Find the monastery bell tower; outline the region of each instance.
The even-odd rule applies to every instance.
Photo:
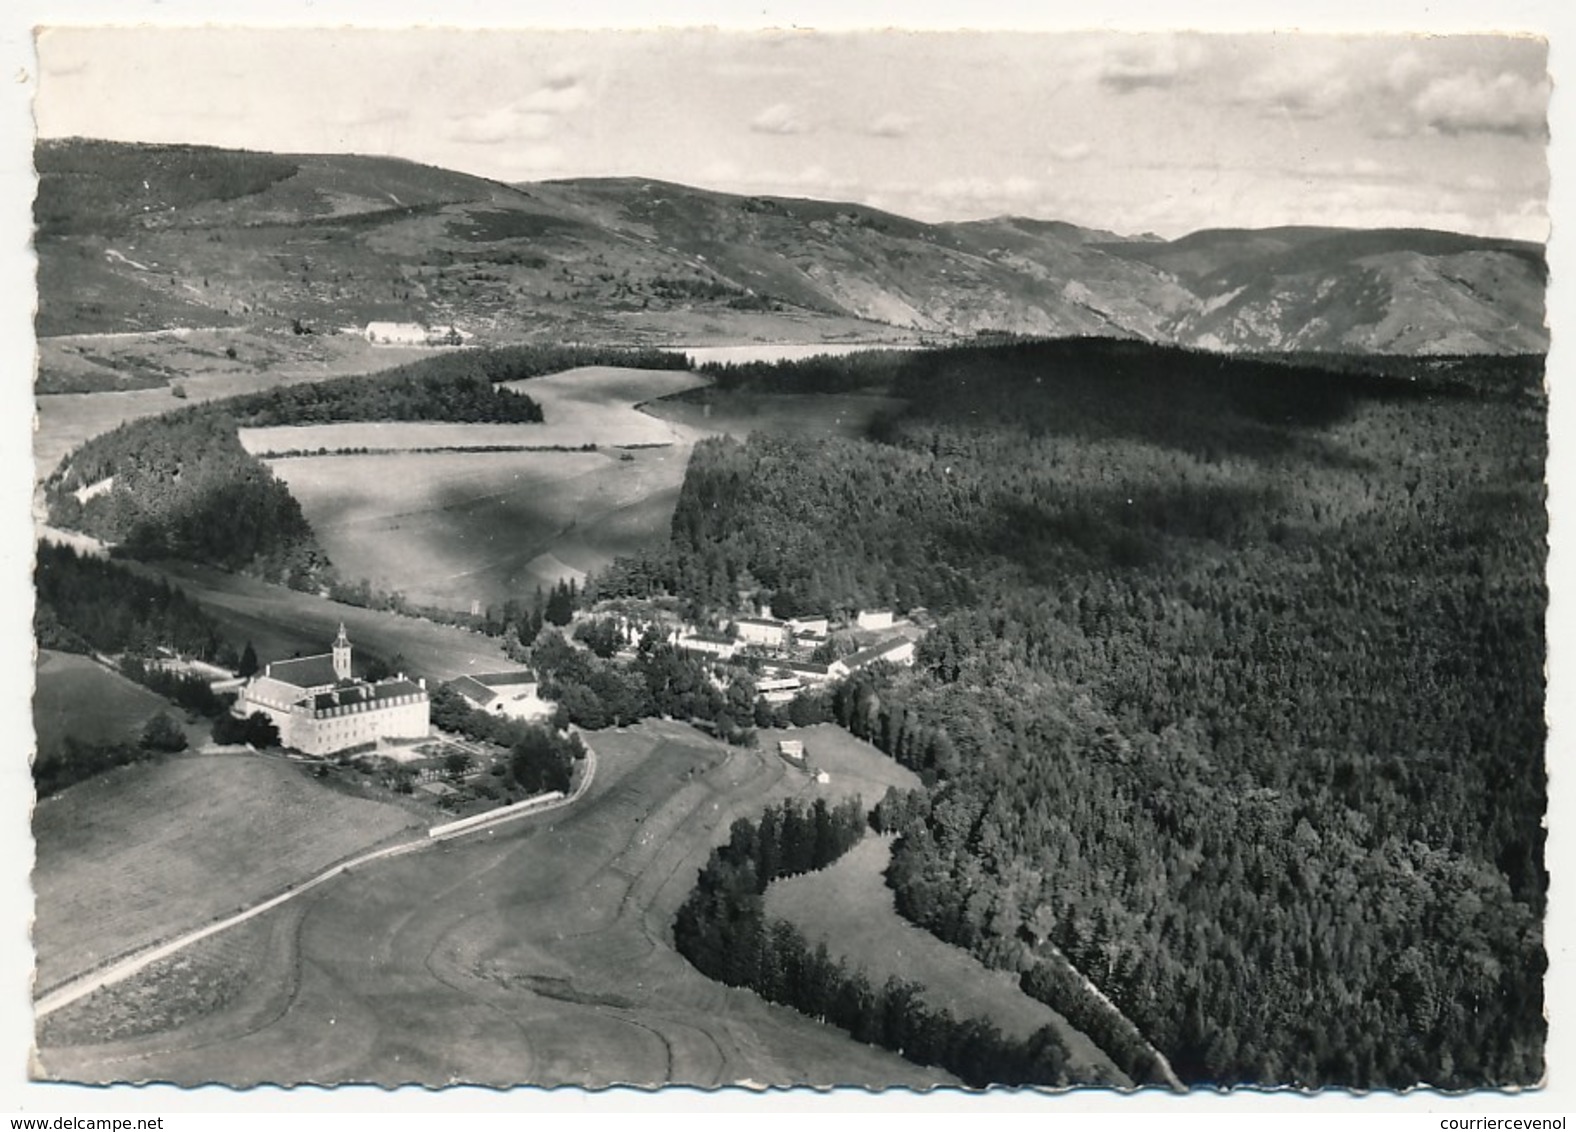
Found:
[[[351,645],[347,636],[345,626],[341,622],[338,634],[333,644],[332,654],[333,666],[336,677],[341,680],[347,680],[351,678],[352,665],[351,660]]]

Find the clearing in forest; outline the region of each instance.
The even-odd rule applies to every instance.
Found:
[[[1126,1084],[1128,1080],[1092,1042],[1054,1010],[1023,992],[1012,973],[989,970],[964,950],[944,942],[901,917],[883,877],[892,853],[890,839],[868,836],[827,869],[775,881],[766,892],[766,917],[792,922],[812,944],[824,940],[831,955],[845,958],[851,967],[862,969],[873,984],[880,985],[892,976],[923,986],[922,999],[933,1008],[944,1008],[958,1018],[981,1017],[991,1022],[1008,1038],[1025,1039],[1045,1025],[1052,1026],[1070,1050],[1072,1064],[1099,1067],[1109,1079]]]

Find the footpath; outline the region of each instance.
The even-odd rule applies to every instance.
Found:
[[[245,922],[367,864],[408,854],[530,816],[551,812],[569,806],[585,794],[594,779],[597,766],[596,752],[587,744],[584,774],[572,793],[564,796],[555,792],[530,801],[432,828],[420,838],[363,854],[332,867],[314,877],[250,908],[161,944],[157,944],[64,983],[34,1001],[35,1020],[39,1020],[99,990],[127,980],[148,967],[218,933]]]

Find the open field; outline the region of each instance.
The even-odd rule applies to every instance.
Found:
[[[216,936],[183,953],[184,967],[148,971],[52,1017],[41,1035],[38,1065],[45,1076],[62,1079],[257,1082],[349,1081],[510,1084],[721,1083],[910,1085],[953,1082],[742,991],[723,987],[696,973],[671,947],[670,923],[711,847],[725,840],[730,822],[811,785],[769,751],[729,749],[680,724],[654,722],[587,736],[598,755],[598,774],[586,797],[574,806],[411,855],[367,866],[251,922],[247,936]],[[158,1002],[160,986],[170,991],[169,1025],[149,1033],[127,1002]]]
[[[390,659],[401,654],[408,659],[410,673],[442,682],[466,673],[495,671],[508,666],[499,641],[466,630],[410,617],[347,605],[210,568],[175,562],[127,563],[132,569],[149,577],[160,577],[179,587],[217,620],[228,639],[242,647],[250,640],[262,661],[326,652],[342,621],[357,652]]]
[[[187,755],[115,770],[85,781],[39,803],[32,818],[38,861],[32,878],[38,910],[33,937],[37,957],[37,986],[41,991],[118,956],[201,925],[271,895],[360,850],[415,832],[420,820],[402,808],[343,795],[316,785],[299,766],[281,759],[247,755]]]
[[[87,743],[105,743],[136,739],[146,719],[163,709],[178,714],[163,698],[84,656],[45,650],[39,650],[33,704],[33,720],[39,757],[48,758],[57,753],[68,736]]]
[[[876,394],[770,394],[741,391],[725,392],[709,389],[689,397],[665,398],[643,406],[644,411],[672,424],[710,433],[724,433],[740,440],[757,430],[780,435],[859,438],[865,435],[871,421],[879,415],[903,407],[904,400]]]
[[[918,776],[868,743],[833,724],[817,724],[808,727],[785,729],[763,729],[758,732],[758,743],[765,752],[776,753],[778,740],[789,739],[803,741],[807,764],[827,772],[832,781],[815,789],[830,800],[859,794],[867,811],[879,803],[889,788],[916,789],[922,785]]]
[[[344,448],[457,447],[513,443],[578,449],[592,443],[599,451],[436,452],[299,457],[272,461],[274,473],[286,482],[343,577],[370,580],[378,589],[399,591],[415,602],[458,609],[530,596],[534,589],[605,567],[613,558],[666,539],[691,448],[702,431],[654,418],[634,408],[635,402],[694,387],[703,380],[685,372],[586,367],[509,384],[541,401],[547,421],[532,425],[395,424],[341,424],[242,430],[242,441],[255,452]],[[614,445],[662,445],[614,453]]]
[[[187,397],[182,401],[166,386],[114,392],[66,393],[36,396],[35,476],[42,481],[75,446],[126,421],[173,410],[183,405],[289,384],[379,371],[430,355],[430,349],[375,347],[352,335],[309,335],[240,329],[171,331],[131,335],[83,335],[42,339],[39,344],[40,374],[57,375],[62,382],[112,381],[118,372],[162,376],[181,386]],[[232,347],[237,351],[234,360],[225,352]]]
[[[1024,993],[1012,973],[990,970],[965,951],[948,944],[903,919],[895,909],[893,894],[882,879],[892,851],[889,839],[870,836],[825,870],[773,882],[766,894],[767,917],[793,922],[812,944],[824,939],[830,953],[863,970],[875,986],[893,976],[918,983],[925,988],[921,996],[933,1008],[946,1008],[956,1017],[988,1018],[1007,1038],[1026,1038],[1045,1025],[1053,1025],[1070,1051],[1074,1065],[1100,1067],[1112,1081],[1128,1084],[1128,1080],[1090,1040],[1049,1007]]]
[[[528,599],[538,585],[548,590],[557,580],[605,567],[616,556],[666,539],[690,448],[639,449],[622,458],[606,452],[524,452],[391,454],[300,458],[275,461],[273,468],[302,506],[320,541],[343,578],[370,580],[377,589],[399,591],[418,603],[464,610],[476,599],[487,605],[512,597]]]

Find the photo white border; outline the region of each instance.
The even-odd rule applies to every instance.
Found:
[[[1437,1112],[1528,1116],[1576,1110],[1576,988],[1572,968],[1575,916],[1568,886],[1573,849],[1570,765],[1576,726],[1576,691],[1567,659],[1576,637],[1576,601],[1568,591],[1576,556],[1569,539],[1576,457],[1576,410],[1559,377],[1575,354],[1559,327],[1571,325],[1576,256],[1563,225],[1571,214],[1569,144],[1576,114],[1562,80],[1574,81],[1576,10],[1568,0],[1515,0],[1493,4],[1445,0],[1378,4],[1371,0],[1269,4],[1239,0],[1184,4],[1115,0],[1104,5],[1014,2],[876,4],[866,0],[812,0],[754,5],[678,0],[644,4],[611,0],[551,7],[484,0],[364,3],[348,0],[204,3],[189,0],[12,0],[0,13],[0,75],[7,83],[0,110],[0,352],[4,360],[6,412],[0,412],[0,510],[15,519],[0,526],[0,642],[0,695],[10,752],[0,770],[0,906],[10,912],[0,930],[0,1113],[410,1113],[641,1113],[665,1124],[697,1109],[711,1114],[850,1110],[874,1119],[963,1111],[1053,1119],[1166,1111],[1199,1126],[1219,1115],[1318,1113],[1323,1116]],[[1547,1085],[1519,1096],[1489,1093],[1450,1099],[1433,1093],[1320,1096],[1311,1100],[1292,1094],[1158,1096],[989,1094],[740,1093],[538,1090],[258,1090],[96,1089],[28,1082],[24,1073],[32,1035],[30,1000],[31,953],[24,935],[32,845],[28,831],[31,659],[31,409],[33,260],[29,249],[33,190],[31,101],[37,73],[30,30],[40,24],[189,26],[207,24],[277,27],[632,27],[667,26],[1081,30],[1307,31],[1420,33],[1515,32],[1548,37],[1552,72],[1549,321],[1554,330],[1548,370],[1551,388],[1549,674],[1550,868]]]

